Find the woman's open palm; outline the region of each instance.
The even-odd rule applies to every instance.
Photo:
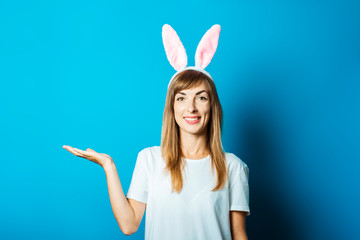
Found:
[[[67,150],[77,156],[88,159],[89,160],[98,164],[103,167],[108,163],[112,161],[114,160],[108,155],[103,153],[99,153],[89,148],[86,149],[86,151],[81,150],[77,148],[74,148],[70,146],[64,145],[63,148]]]

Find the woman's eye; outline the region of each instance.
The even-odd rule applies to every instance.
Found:
[[[198,98],[201,100],[207,100],[207,98],[202,96]]]
[[[176,101],[181,101],[185,98],[182,97],[180,97],[176,99],[178,100]]]

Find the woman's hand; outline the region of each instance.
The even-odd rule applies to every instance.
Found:
[[[89,148],[86,149],[86,151],[81,150],[76,148],[70,147],[72,146],[63,145],[63,148],[67,150],[77,156],[88,159],[89,160],[98,164],[103,167],[107,164],[112,162],[113,160],[109,155],[102,153],[98,153],[95,151]]]

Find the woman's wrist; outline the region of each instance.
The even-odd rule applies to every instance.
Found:
[[[116,167],[114,161],[112,160],[108,160],[110,161],[106,161],[103,165],[102,167],[103,167],[105,171],[108,171],[115,168]]]

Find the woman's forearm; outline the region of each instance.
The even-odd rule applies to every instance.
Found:
[[[118,224],[122,232],[127,235],[131,235],[134,231],[135,225],[135,216],[134,211],[124,194],[115,164],[112,160],[111,162],[103,166],[106,175],[109,195],[111,205],[113,213]]]

